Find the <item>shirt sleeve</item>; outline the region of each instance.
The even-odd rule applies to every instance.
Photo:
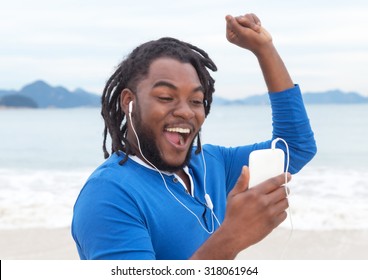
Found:
[[[274,93],[270,93],[269,96],[271,102],[273,127],[273,134],[272,139],[281,138],[287,142],[290,154],[290,159],[289,172],[293,174],[298,172],[313,158],[317,151],[316,143],[314,138],[314,134],[310,125],[310,121],[306,111],[299,86],[295,85],[293,88],[280,92]],[[277,143],[277,147],[285,150],[285,146],[282,142]]]
[[[254,150],[271,148],[271,142],[276,138],[282,138],[287,142],[289,149],[290,162],[288,171],[292,174],[299,172],[314,156],[317,150],[313,132],[311,128],[310,123],[303,101],[299,86],[295,85],[294,87],[281,92],[271,93],[269,95],[272,111],[272,122],[273,128],[272,135],[269,140],[262,142],[236,147],[227,148],[223,147],[213,147],[209,149],[210,153],[219,154],[225,170],[227,193],[231,190],[235,184],[241,171],[242,165],[249,165],[249,154]],[[283,149],[286,155],[286,147],[280,140],[277,144],[277,148]]]

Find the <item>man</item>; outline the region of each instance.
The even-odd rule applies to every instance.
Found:
[[[273,114],[273,135],[271,140],[251,145],[233,148],[210,145],[201,145],[199,134],[203,123],[210,110],[214,88],[214,81],[207,70],[216,71],[216,66],[203,50],[175,39],[167,38],[148,42],[136,48],[119,66],[106,85],[102,99],[102,114],[105,120],[104,143],[103,148],[107,159],[90,177],[82,190],[74,208],[72,231],[81,259],[234,259],[239,252],[263,239],[286,218],[287,200],[284,188],[285,176],[281,174],[249,189],[248,156],[252,150],[269,148],[272,140],[279,136],[288,142],[290,150],[290,173],[297,173],[314,155],[317,149],[298,86],[294,85],[268,34],[254,13],[237,17],[227,16],[227,39],[232,43],[253,52],[257,57],[269,91]],[[111,136],[112,156],[106,150],[106,139],[108,132]]]

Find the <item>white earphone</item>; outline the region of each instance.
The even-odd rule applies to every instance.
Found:
[[[130,101],[129,105],[127,106],[129,106],[128,109],[128,114],[130,115],[132,113],[133,107],[133,101]]]

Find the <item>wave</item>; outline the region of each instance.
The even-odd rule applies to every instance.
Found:
[[[350,169],[323,167],[307,167],[298,174],[294,175],[292,181],[288,184],[291,191],[289,199],[291,220],[295,229],[314,230],[355,229],[368,229],[368,181],[365,179],[368,175],[368,171],[363,169]],[[281,226],[291,228],[290,217]]]
[[[290,207],[290,216],[280,227],[291,228],[290,217],[294,229],[311,230],[356,229],[368,229],[368,181],[364,178],[368,178],[368,171],[364,170],[309,166],[305,168],[298,174],[294,175],[288,186],[291,192],[289,197]],[[91,169],[77,170],[28,170],[0,169],[0,229],[33,228],[39,227],[46,228],[65,227],[71,224],[73,206],[81,188],[91,172]]]
[[[0,169],[0,228],[4,229],[44,227],[45,228],[64,227],[70,225],[72,216],[72,208],[81,188],[91,171],[90,170],[76,171],[64,170],[66,171],[44,170],[14,170]]]

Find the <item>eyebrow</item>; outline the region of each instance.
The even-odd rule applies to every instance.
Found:
[[[162,87],[167,87],[174,90],[178,90],[178,88],[173,84],[169,82],[165,81],[160,81],[156,82],[153,86],[153,88]],[[192,92],[196,92],[200,91],[204,93],[204,89],[202,85],[199,86],[195,88],[194,88]]]

